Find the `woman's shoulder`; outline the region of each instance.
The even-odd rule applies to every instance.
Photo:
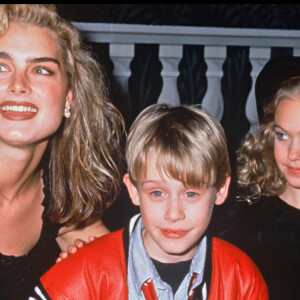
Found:
[[[90,262],[92,261],[97,264],[98,262],[102,264],[111,263],[110,259],[115,259],[123,257],[124,253],[123,240],[123,228],[114,232],[109,233],[102,236],[87,244],[83,247],[79,249],[76,254],[69,256],[73,259],[79,261],[84,261],[86,260]]]
[[[70,255],[65,259],[54,266],[43,276],[42,281],[50,281],[60,275],[66,276],[67,273],[70,278],[74,278],[84,272],[89,272],[90,275],[96,270],[102,269],[102,272],[112,269],[112,266],[126,266],[123,242],[123,229],[120,230],[104,235],[78,249],[76,253]],[[76,267],[76,273],[74,270]]]

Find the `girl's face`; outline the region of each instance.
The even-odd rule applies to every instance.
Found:
[[[0,144],[4,144],[16,147],[22,147],[48,141],[49,137],[56,131],[61,123],[65,106],[70,106],[72,99],[72,93],[68,88],[67,78],[61,54],[59,50],[58,39],[56,35],[48,29],[37,26],[25,25],[15,22],[11,22],[7,32],[4,36],[0,36]]]
[[[275,115],[275,129],[274,152],[274,156],[277,164],[279,168],[285,177],[287,181],[287,189],[293,188],[298,189],[300,188],[300,116],[300,100],[287,100],[279,102]]]

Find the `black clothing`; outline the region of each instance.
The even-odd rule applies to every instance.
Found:
[[[156,260],[155,261],[152,257],[152,261],[156,269],[162,280],[170,285],[173,291],[174,295],[186,275],[189,271],[191,260],[186,261],[182,261],[175,263],[163,263]]]
[[[234,244],[239,247],[250,256],[259,268],[268,286],[270,295],[270,300],[285,299],[285,300],[300,299],[300,210],[289,205],[278,197],[264,197],[260,202],[251,205],[244,203],[237,203],[230,213],[228,213],[223,221],[225,227],[218,236]]]
[[[43,218],[43,222],[40,239],[28,255],[19,257],[13,256],[8,256],[0,254],[0,300],[19,300],[28,299],[28,298],[40,276],[54,264],[61,251],[55,240],[60,227],[58,224],[54,224],[50,222],[45,218],[45,214],[49,206],[50,196],[50,192],[48,180],[46,176],[43,176],[44,184],[44,199],[42,203],[44,207]]]

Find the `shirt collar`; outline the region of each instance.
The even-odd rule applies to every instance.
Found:
[[[146,251],[143,243],[142,236],[142,231],[144,227],[143,223],[141,218],[140,218],[131,233],[129,251],[129,264],[132,272],[132,276],[135,287],[140,293],[141,288],[145,281],[151,278],[156,283],[156,287],[158,287],[157,284],[162,285],[159,287],[163,288],[162,282],[152,262],[150,257]],[[207,244],[207,239],[205,235],[201,240],[193,258],[191,264],[189,274],[191,278],[194,272],[198,274],[197,279],[194,285],[195,286],[199,285],[202,282],[206,256]]]

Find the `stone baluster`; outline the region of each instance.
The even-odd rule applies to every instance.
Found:
[[[252,86],[247,100],[246,107],[246,116],[251,125],[248,133],[255,133],[259,125],[255,95],[255,85],[256,79],[263,67],[269,60],[271,55],[271,48],[265,48],[251,47],[249,53],[249,57],[252,67],[251,75],[252,79]]]
[[[128,80],[131,74],[130,64],[134,56],[134,44],[120,44],[110,43],[109,48],[110,59],[112,60],[114,67],[113,71],[113,75],[119,88],[119,91],[123,101],[130,105],[131,101],[130,100],[130,96],[128,86]]]
[[[226,57],[226,47],[220,46],[206,46],[204,49],[204,58],[207,65],[207,70],[206,74],[207,80],[207,90],[202,102],[203,109],[220,121],[223,115],[224,108],[224,104],[223,99],[221,88],[221,80],[223,76],[223,72],[222,68],[224,61]]]
[[[167,103],[175,106],[180,104],[180,99],[177,86],[177,79],[179,75],[178,66],[183,54],[183,49],[182,45],[160,45],[159,50],[159,58],[163,66],[161,74],[163,81],[163,85],[161,93],[158,100],[158,103]]]
[[[293,47],[293,56],[300,56],[300,48],[295,47],[294,49]]]

